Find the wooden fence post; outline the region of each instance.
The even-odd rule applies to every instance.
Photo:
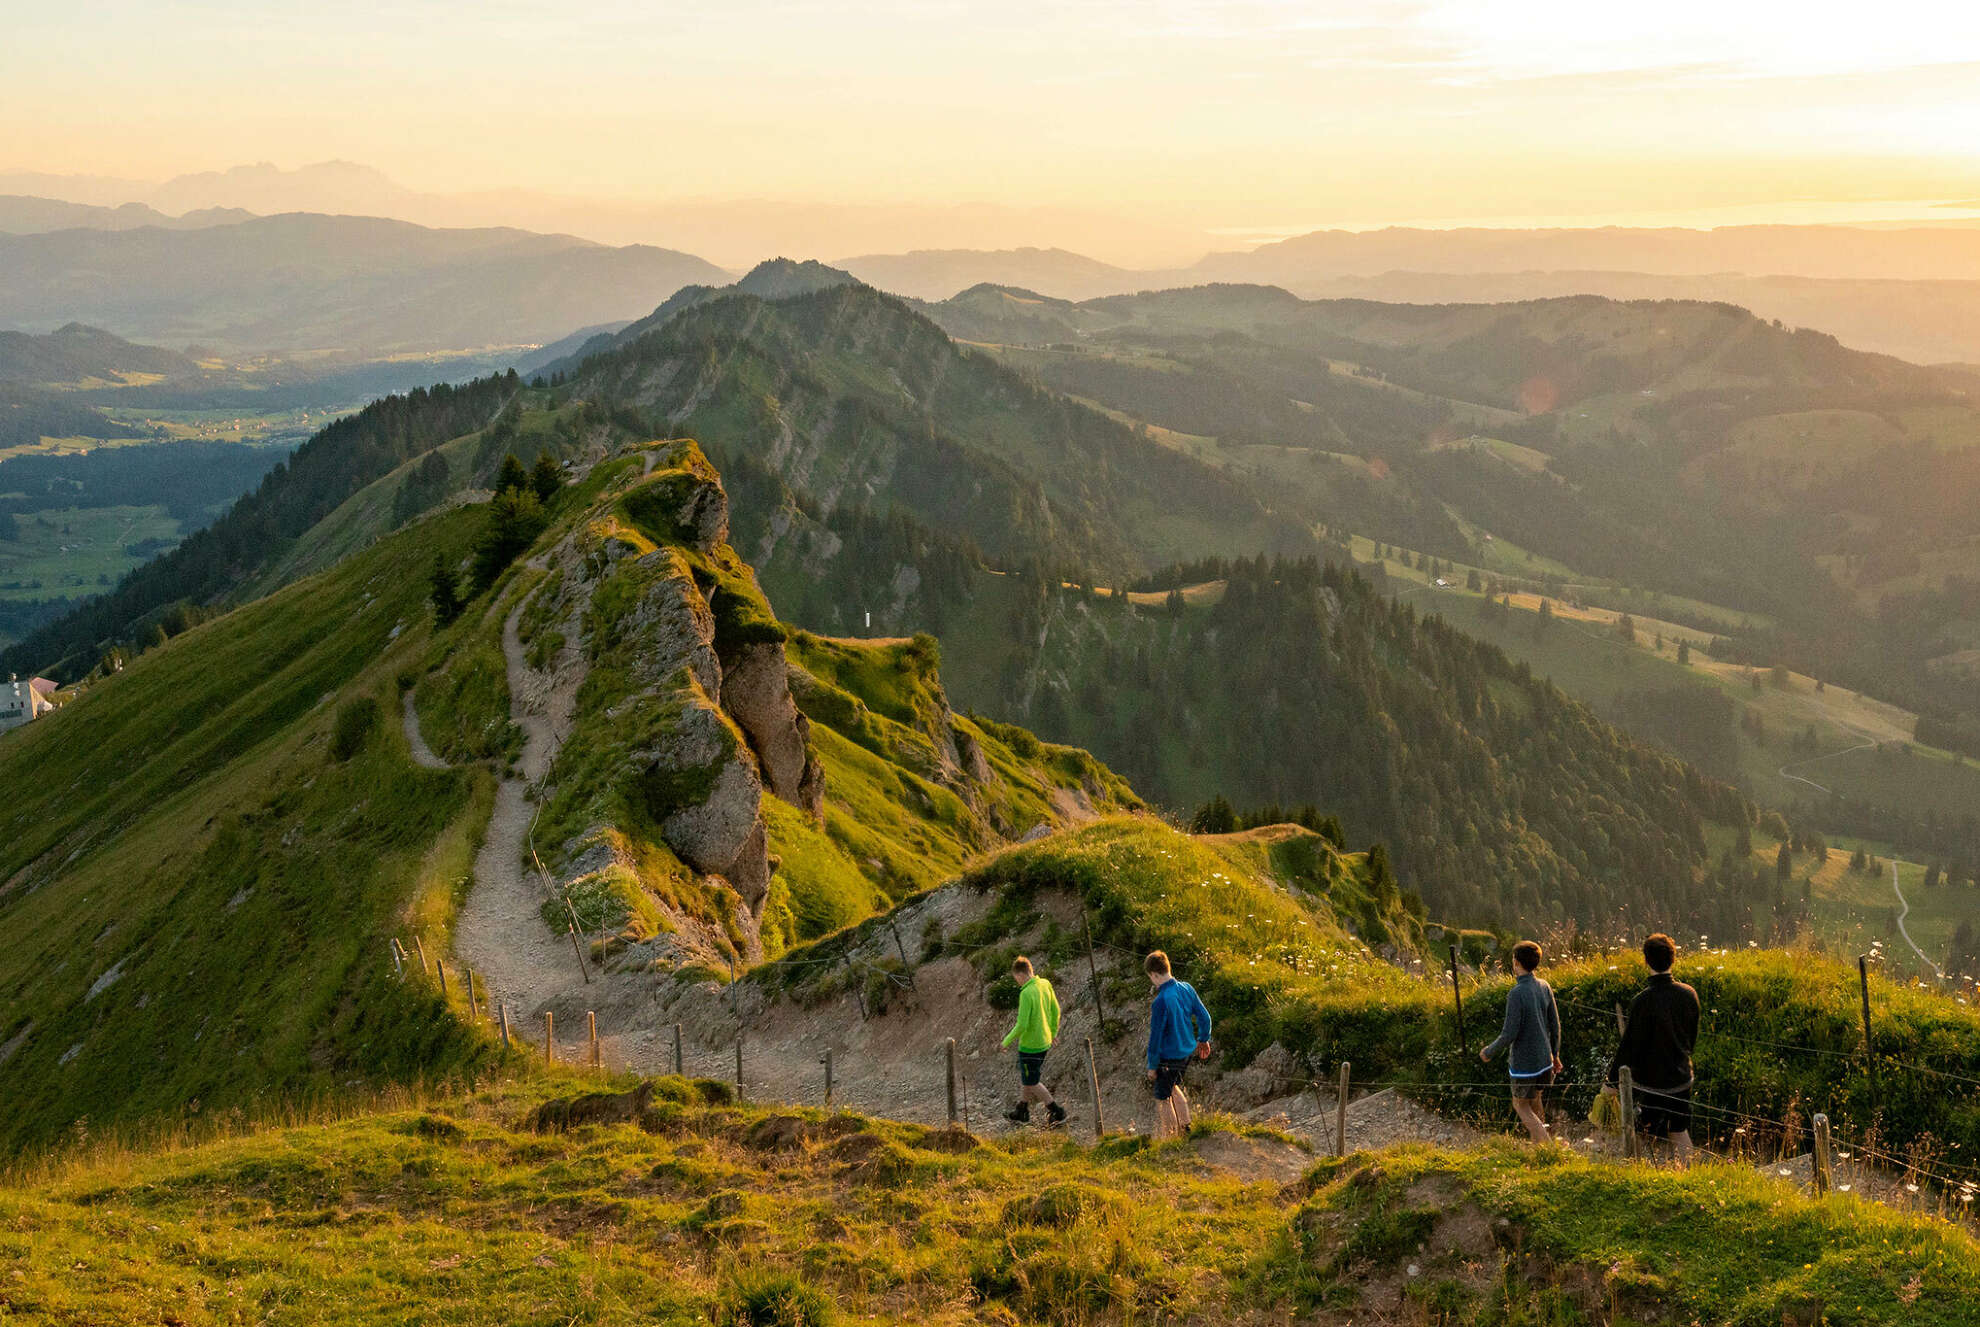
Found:
[[[862,1022],[868,1021],[868,1009],[864,993],[864,982],[855,976],[851,982],[852,987],[856,996]],[[853,970],[849,953],[843,960],[843,965],[849,973]]]
[[[911,989],[918,990],[914,967],[908,959],[896,922],[890,916],[889,925],[899,954],[907,975]]]
[[[1832,1186],[1832,1159],[1830,1124],[1826,1114],[1818,1113],[1813,1116],[1813,1171],[1815,1190],[1818,1196],[1827,1194]]]
[[[402,979],[403,975],[403,965],[401,960],[399,947],[395,938],[389,940],[389,953],[395,972],[395,976]]]
[[[553,1014],[549,1009],[544,1012],[545,1040],[545,1061],[546,1065],[554,1064],[554,1033]]]
[[[739,1018],[737,1003],[737,972],[735,956],[731,954],[728,959],[730,980],[728,991],[732,1017]]]
[[[429,971],[427,958],[421,937],[415,934],[415,944],[423,975]]]
[[[509,1020],[505,1003],[498,1003],[500,1030],[503,1045],[505,1049],[510,1049],[512,1045]]]
[[[597,1031],[595,1011],[587,1011],[589,1051],[589,1063],[592,1068],[602,1070],[602,1050]]]
[[[833,1054],[831,1050],[827,1048],[822,1057],[824,1072],[824,1107],[828,1112],[833,1108],[834,1090],[834,1069]]]
[[[1623,1154],[1626,1159],[1634,1159],[1638,1154],[1633,1074],[1627,1065],[1620,1067],[1618,1078],[1619,1082],[1620,1125],[1622,1130]]]
[[[743,1041],[739,1034],[734,1047],[735,1067],[735,1078],[738,1100],[742,1098],[744,1085],[743,1080]]]
[[[678,1022],[673,1025],[673,1060],[674,1072],[676,1076],[684,1076],[684,1067],[682,1033],[682,1025]]]
[[[1876,1069],[1872,1037],[1871,1012],[1867,973],[1867,957],[1859,954],[1858,963],[1859,970],[1864,1048],[1870,1087],[1874,1097],[1876,1089]]]
[[[473,970],[464,966],[463,970],[466,976],[467,993],[471,1020],[479,1020],[479,1006],[477,996]]]
[[[1335,1124],[1335,1155],[1343,1158],[1346,1154],[1346,1135],[1347,1113],[1350,1089],[1351,1062],[1343,1061],[1340,1066],[1336,1103]]]
[[[1088,1036],[1085,1040],[1085,1047],[1088,1064],[1090,1084],[1093,1096],[1095,1137],[1097,1141],[1104,1138],[1105,1134],[1104,1120],[1099,1081],[1092,1037]]]
[[[1082,932],[1087,949],[1089,972],[1089,979],[1094,991],[1097,1025],[1104,1037],[1105,1013],[1102,989],[1098,976],[1093,944],[1086,909],[1082,902],[1081,909]]]
[[[1461,991],[1459,981],[1458,946],[1452,944],[1449,948],[1450,969],[1456,1013],[1456,1035],[1461,1054],[1468,1052],[1463,1021],[1463,1011]]]
[[[574,909],[567,894],[564,901],[569,923],[569,931],[578,965],[585,984],[590,984],[589,968],[584,957],[582,944],[580,938],[580,930]]]
[[[959,1116],[958,1089],[956,1063],[956,1040],[952,1037],[946,1040],[945,1047],[946,1069],[946,1098],[948,1122],[951,1128],[958,1124]]]
[[[438,978],[439,992],[444,1002],[448,996],[448,984],[444,966],[444,962],[436,962],[435,967]]]

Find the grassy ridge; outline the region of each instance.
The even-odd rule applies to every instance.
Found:
[[[1386,939],[1403,939],[1362,855],[1338,855],[1310,836],[1193,839],[1150,821],[1121,818],[1001,854],[965,878],[1018,906],[1043,889],[1075,890],[1092,910],[1101,940],[1131,951],[1165,947],[1212,1006],[1228,1063],[1239,1064],[1279,1041],[1322,1076],[1347,1059],[1358,1081],[1417,1081],[1444,1108],[1494,1117],[1504,1114],[1503,1066],[1485,1070],[1474,1053],[1498,1032],[1508,977],[1464,981],[1467,1055],[1457,1047],[1448,977],[1385,963],[1369,951],[1368,911],[1385,920]],[[1964,1174],[1980,1159],[1980,1012],[1934,993],[1873,976],[1871,986],[1877,1057],[1875,1080],[1862,1056],[1855,967],[1816,951],[1689,952],[1678,962],[1677,976],[1698,988],[1704,1009],[1696,1057],[1701,1105],[1777,1120],[1824,1110],[1850,1138],[1876,1130],[1891,1151],[1921,1145]],[[1614,1010],[1641,986],[1641,961],[1626,953],[1548,966],[1545,973],[1561,998],[1571,1109],[1585,1111],[1615,1044]],[[1736,1120],[1704,1114],[1701,1132],[1723,1138]],[[1287,860],[1297,850],[1312,866]]]
[[[1323,1309],[1357,1321],[1392,1310],[1447,1324],[1573,1324],[1670,1319],[1772,1324],[1822,1305],[1836,1322],[1956,1327],[1980,1294],[1980,1245],[1954,1227],[1840,1198],[1815,1203],[1740,1168],[1707,1167],[1680,1175],[1595,1164],[1502,1144],[1463,1154],[1414,1149],[1315,1163],[1293,1185],[1244,1182],[1254,1157],[1298,1158],[1289,1144],[1208,1127],[1180,1145],[1121,1138],[1096,1149],[1042,1136],[981,1145],[911,1125],[728,1105],[724,1086],[663,1078],[639,1121],[541,1137],[517,1126],[559,1083],[549,1079],[336,1123],[294,1126],[192,1148],[63,1166],[0,1193],[0,1256],[16,1273],[0,1285],[0,1306],[32,1320],[305,1321],[779,1323],[808,1327],[848,1320],[927,1324],[1124,1321],[1256,1322]]]

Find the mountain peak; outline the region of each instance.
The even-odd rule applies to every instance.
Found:
[[[780,299],[856,283],[857,279],[850,273],[815,260],[794,260],[780,256],[760,263],[735,284],[734,290],[767,299]]]

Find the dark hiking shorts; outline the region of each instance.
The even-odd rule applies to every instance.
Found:
[[[1538,1075],[1511,1078],[1511,1094],[1513,1099],[1542,1099],[1546,1090],[1555,1082],[1554,1072],[1551,1068]]]
[[[1639,1130],[1654,1138],[1665,1138],[1675,1133],[1689,1131],[1692,1123],[1691,1085],[1671,1090],[1649,1089],[1637,1084],[1634,1090]]]
[[[1159,1061],[1155,1076],[1151,1086],[1154,1099],[1167,1101],[1176,1089],[1182,1086],[1185,1074],[1189,1064],[1188,1060],[1165,1060]]]
[[[1017,1056],[1020,1085],[1026,1087],[1037,1086],[1041,1083],[1042,1069],[1047,1053],[1043,1051],[1030,1052],[1020,1051]]]

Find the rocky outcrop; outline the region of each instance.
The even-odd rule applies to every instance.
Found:
[[[700,694],[690,696],[661,731],[655,744],[632,753],[646,807],[670,846],[681,859],[698,871],[723,877],[755,912],[767,892],[770,874],[766,834],[761,814],[762,785],[754,759],[727,716]]]
[[[572,865],[595,869],[589,849],[611,836],[638,833],[622,812],[633,805],[686,868],[728,884],[754,924],[766,902],[773,865],[761,806],[765,789],[822,819],[824,774],[809,750],[809,725],[792,700],[783,634],[748,569],[728,545],[728,505],[719,477],[693,443],[647,447],[624,486],[606,495],[594,519],[571,536],[570,555],[554,562],[561,578],[545,592],[575,605],[589,674],[582,696],[578,735],[552,775],[553,799],[582,798],[584,828],[563,846]],[[618,854],[613,868],[639,872],[637,862]]]
[[[733,654],[723,673],[720,690],[721,705],[742,729],[759,761],[764,784],[777,796],[807,812],[815,821],[823,818],[824,773],[809,749],[810,724],[794,702],[790,684],[791,671],[780,644],[762,642],[749,644]]]

